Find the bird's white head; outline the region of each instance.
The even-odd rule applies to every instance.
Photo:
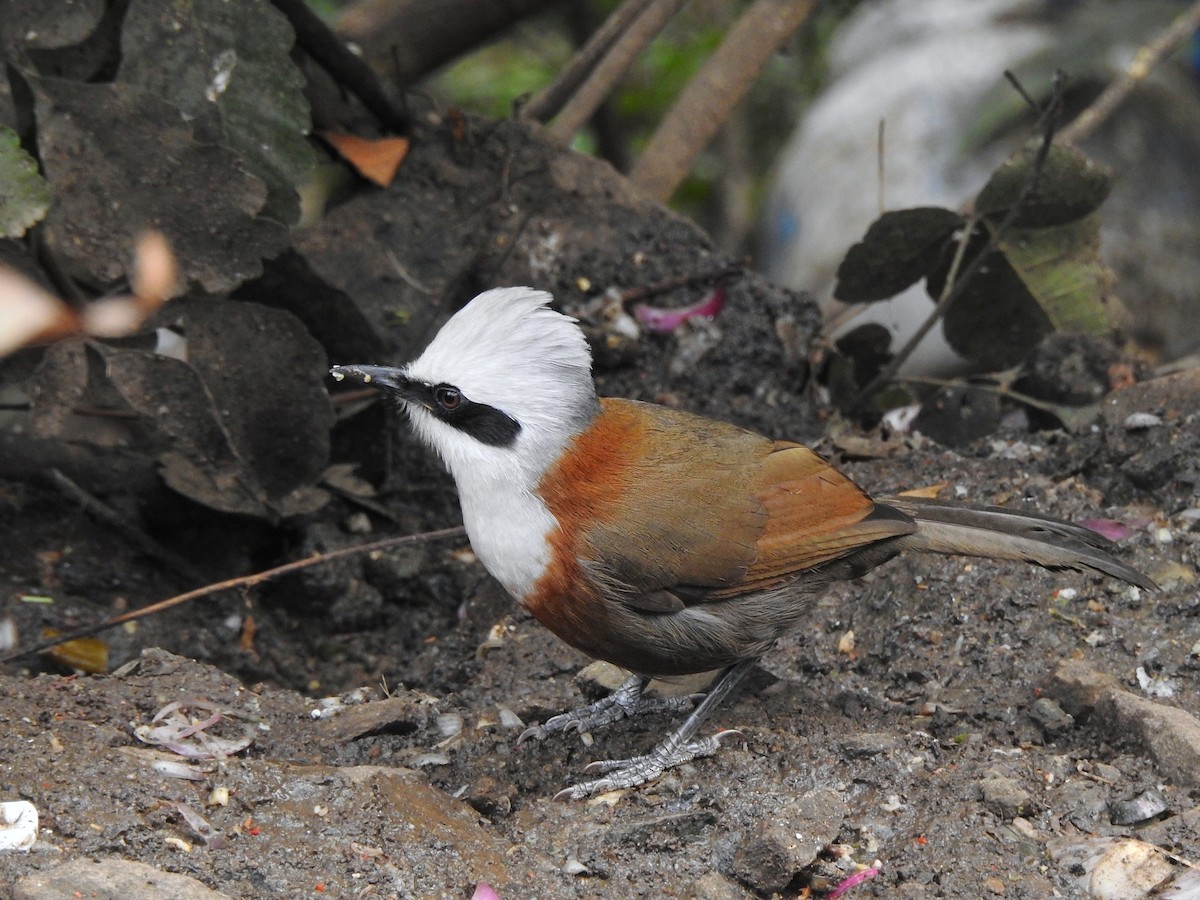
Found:
[[[491,476],[515,479],[532,489],[574,436],[587,427],[599,409],[591,372],[591,353],[576,320],[550,309],[551,295],[524,286],[489,290],[477,296],[447,321],[418,359],[400,369],[369,366],[336,367],[334,373],[360,377],[389,391],[406,405],[416,434],[441,456],[459,484]]]

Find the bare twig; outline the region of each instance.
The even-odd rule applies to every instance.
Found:
[[[978,224],[978,220],[972,217],[967,220],[958,237],[958,243],[940,296],[933,310],[904,345],[894,356],[860,392],[853,405],[854,411],[860,411],[876,393],[895,378],[900,368],[953,302],[958,299],[969,280],[980,267],[997,242],[994,236],[982,252],[978,254],[959,279],[958,273],[967,248]]]
[[[349,49],[310,8],[304,0],[272,0],[273,5],[287,17],[296,34],[298,44],[339,83],[356,95],[367,109],[388,129],[396,133],[406,133],[410,125],[409,115],[392,100],[369,65]]]
[[[644,285],[621,292],[620,299],[623,306],[680,288],[700,283],[717,282],[729,277],[739,275],[744,271],[747,261],[742,260],[716,269],[672,277],[648,285]]]
[[[755,0],[733,27],[725,39],[690,82],[661,123],[634,166],[630,177],[647,195],[661,202],[667,201],[690,171],[697,157],[711,141],[734,107],[744,96],[774,53],[808,17],[817,4],[816,0]]]
[[[370,63],[387,74],[388,82],[405,91],[436,69],[469,52],[516,23],[553,5],[557,0],[405,0],[353,0],[345,2],[312,4],[324,8],[336,8],[333,18],[335,31],[344,38],[355,43]]]
[[[1100,411],[1100,403],[1095,403],[1076,406],[1044,400],[1013,389],[1009,384],[984,382],[975,380],[946,379],[924,376],[901,376],[898,381],[909,384],[917,384],[945,388],[970,388],[994,394],[998,396],[1050,414],[1058,418],[1068,430],[1084,427],[1097,419]]]
[[[432,296],[435,292],[430,288],[412,276],[402,264],[392,250],[389,247],[385,252],[386,257],[391,264],[398,275],[411,287],[419,292],[428,296]]]
[[[521,107],[520,115],[543,123],[554,117],[615,44],[654,0],[625,0],[591,36],[575,54],[553,81]]]
[[[1200,29],[1200,0],[1179,15],[1158,37],[1139,49],[1126,71],[1120,76],[1112,81],[1093,103],[1061,131],[1060,140],[1070,144],[1077,144],[1089,137],[1160,63]]]
[[[1034,113],[1041,113],[1037,102],[1029,93],[1021,82],[1012,71],[1006,69],[1003,73],[1004,77],[1017,92]]]
[[[141,551],[178,575],[193,583],[203,581],[203,575],[186,559],[161,545],[133,522],[85,490],[57,468],[51,468],[46,475],[47,480],[59,491],[80,505],[84,510],[104,524],[110,526]]]
[[[973,277],[987,262],[1024,208],[1029,198],[1037,188],[1057,129],[1058,115],[1061,110],[1062,84],[1061,74],[1056,74],[1053,94],[1041,117],[1042,139],[1032,165],[1029,179],[1018,197],[999,224],[992,230],[988,241],[957,277],[957,272],[978,222],[975,218],[968,219],[938,301],[932,313],[881,371],[861,390],[852,407],[854,411],[861,412],[878,391],[891,382],[917,346],[951,306],[963,293]]]
[[[570,100],[564,104],[548,131],[556,139],[566,144],[588,122],[627,71],[638,55],[665,26],[687,0],[650,0],[650,2],[623,31],[596,63]]]
[[[208,585],[108,619],[104,621],[76,629],[30,647],[15,650],[0,656],[0,664],[44,651],[68,641],[90,636],[124,623],[158,613],[198,598],[236,588],[247,588],[310,567],[353,555],[370,553],[402,546],[460,537],[465,534],[465,529],[460,526],[435,531],[389,538],[363,545],[345,548],[315,555],[270,569]]]
[[[885,151],[886,147],[885,136],[885,127],[886,119],[882,118],[878,121],[877,136],[877,194],[878,214],[882,215],[886,210],[885,201],[886,170]]]

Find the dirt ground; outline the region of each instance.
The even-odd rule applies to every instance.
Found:
[[[1088,868],[1117,835],[1137,837],[1190,861],[1200,860],[1195,799],[1200,773],[1186,764],[1200,743],[1163,751],[1138,717],[1101,693],[1200,714],[1195,542],[1197,415],[1194,377],[1133,388],[1091,433],[1000,437],[964,456],[917,439],[886,460],[849,463],[853,476],[877,491],[945,482],[948,494],[979,502],[1023,503],[1069,519],[1105,517],[1131,525],[1120,552],[1165,586],[1154,595],[1080,575],[953,559],[904,557],[857,583],[839,585],[813,609],[808,630],[772,653],[708,726],[741,731],[716,757],[696,761],[644,788],[573,804],[551,799],[590,760],[649,748],[670,724],[659,717],[598,733],[590,745],[577,736],[515,746],[520,729],[595,694],[595,684],[575,678],[588,663],[490,590],[472,591],[480,573],[460,543],[429,547],[386,565],[426,587],[363,609],[338,600],[338,619],[289,605],[288,590],[201,602],[111,636],[116,674],[75,677],[49,659],[0,674],[0,799],[28,799],[39,809],[42,830],[33,851],[0,853],[0,884],[8,885],[82,857],[142,861],[233,897],[294,896],[469,897],[480,880],[505,897],[687,897],[800,896],[805,884],[828,888],[860,863],[880,870],[848,895],[870,897],[1088,896]],[[24,484],[5,484],[6,581],[13,595],[50,592],[82,605],[155,587],[143,561],[85,514]],[[213,732],[251,744],[220,762],[195,762],[195,781],[154,763],[178,755],[140,743],[135,735],[166,703],[205,701],[230,714]],[[1114,809],[1151,789],[1163,800],[1149,819],[1113,825]],[[360,689],[340,714],[317,720],[318,698]],[[388,637],[411,620],[422,623],[420,644],[393,650]],[[1128,411],[1157,412],[1164,424],[1137,432],[1121,426]],[[8,603],[21,631],[35,627],[37,604]],[[238,643],[247,616],[258,624],[252,645]],[[206,819],[214,833],[200,834],[180,806]]]
[[[483,881],[502,897],[801,897],[854,877],[845,897],[1146,897],[1150,889],[1194,890],[1189,866],[1200,861],[1200,596],[1196,589],[1200,386],[1194,370],[1130,388],[1108,399],[1097,423],[1075,433],[1009,431],[953,452],[926,440],[825,440],[819,447],[874,493],[942,485],[942,496],[981,504],[1016,504],[1071,520],[1101,519],[1120,537],[1119,553],[1163,585],[1159,593],[1074,574],[958,559],[902,557],[856,583],[839,584],[815,606],[804,631],[779,646],[718,712],[705,729],[738,729],[715,757],[697,760],[638,790],[567,804],[553,796],[594,760],[647,751],[674,722],[652,717],[586,736],[515,745],[525,726],[596,697],[612,679],[522,614],[487,581],[462,540],[343,559],[250,590],[222,592],[103,634],[111,675],[73,675],[71,660],[46,655],[0,665],[0,801],[26,800],[38,808],[41,830],[30,852],[0,851],[0,894],[27,897],[469,897]],[[731,262],[716,258],[694,226],[625,195],[614,178],[501,124],[469,148],[447,141],[418,144],[390,191],[334,209],[238,300],[282,307],[319,337],[333,362],[386,362],[408,356],[440,312],[406,283],[461,300],[478,287],[536,282],[571,307],[598,285],[624,289]],[[378,491],[366,500],[337,494],[322,509],[278,523],[223,513],[154,484],[154,456],[128,457],[144,475],[140,494],[103,480],[111,455],[97,454],[75,477],[212,581],[394,534],[458,523],[453,485],[380,404],[342,420],[332,434],[330,462],[353,462]],[[727,285],[727,309],[699,352],[676,336],[629,346],[597,340],[597,376],[603,393],[672,403],[776,435],[814,441],[823,430],[805,371],[813,306],[747,273]],[[17,646],[196,587],[186,572],[153,558],[38,475],[50,442],[0,478],[0,637]],[[229,743],[225,759],[190,759],[205,739],[187,726],[221,718],[199,730]],[[362,305],[354,329],[336,329],[350,298]],[[6,432],[0,448],[13,453],[23,438]]]

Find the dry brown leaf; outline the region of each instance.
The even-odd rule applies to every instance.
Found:
[[[898,493],[898,496],[928,499],[936,499],[942,491],[949,487],[949,482],[940,482],[940,483],[910,489]]]
[[[63,666],[90,674],[105,674],[108,670],[109,647],[105,641],[97,638],[86,637],[63,642],[47,650],[46,654]],[[57,637],[58,633],[56,629],[43,629],[43,638],[47,639]]]
[[[140,305],[148,313],[154,311],[177,292],[179,285],[178,272],[174,256],[166,237],[159,231],[148,231],[140,234],[136,246],[133,273],[131,281],[132,290]]]
[[[72,311],[56,297],[25,276],[12,269],[0,267],[0,357],[25,346],[66,336],[78,330],[78,323]]]
[[[332,132],[321,132],[320,136],[334,148],[339,155],[364,177],[381,187],[387,187],[392,181],[409,149],[409,141],[401,137],[366,139],[352,134]]]
[[[76,313],[58,298],[24,275],[14,270],[0,267],[0,357],[32,344],[51,342],[80,332],[96,337],[124,337],[137,331],[149,316],[178,291],[177,271],[173,254],[165,237],[160,232],[150,231],[140,235],[136,248],[132,279],[135,294],[103,298],[89,303]]]

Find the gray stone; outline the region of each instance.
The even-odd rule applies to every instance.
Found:
[[[984,803],[991,809],[1009,820],[1028,811],[1031,803],[1031,796],[1016,779],[1000,774],[991,774],[980,781],[981,796]]]
[[[118,859],[76,859],[21,879],[14,887],[13,900],[73,900],[84,897],[94,900],[230,900],[229,895],[212,890],[196,879],[177,874],[164,872],[144,863]]]
[[[1168,803],[1162,792],[1153,787],[1132,798],[1109,802],[1110,820],[1113,825],[1122,826],[1137,824],[1157,817],[1168,809]]]
[[[889,733],[861,732],[845,736],[839,743],[843,756],[850,759],[863,759],[885,754],[895,749],[899,743],[896,736]]]
[[[1060,706],[1058,702],[1048,697],[1040,697],[1033,705],[1030,710],[1031,717],[1039,724],[1048,739],[1053,739],[1069,731],[1074,727],[1075,719]]]
[[[710,872],[700,878],[683,894],[688,900],[746,900],[750,895],[734,882],[717,872]]]
[[[1129,739],[1135,741],[1148,751],[1163,777],[1185,788],[1200,786],[1200,721],[1182,709],[1154,702],[1125,691],[1111,690],[1102,696],[1096,707],[1093,721],[1114,740]]]
[[[1076,718],[1090,713],[1104,693],[1116,687],[1116,682],[1111,676],[1097,671],[1083,661],[1070,659],[1061,661],[1044,690],[1046,696],[1055,700],[1066,713]]]
[[[825,789],[788,799],[743,836],[736,849],[732,863],[732,874],[752,889],[765,894],[783,891],[799,871],[813,862],[818,852],[836,838],[845,815],[845,803],[837,792]]]

